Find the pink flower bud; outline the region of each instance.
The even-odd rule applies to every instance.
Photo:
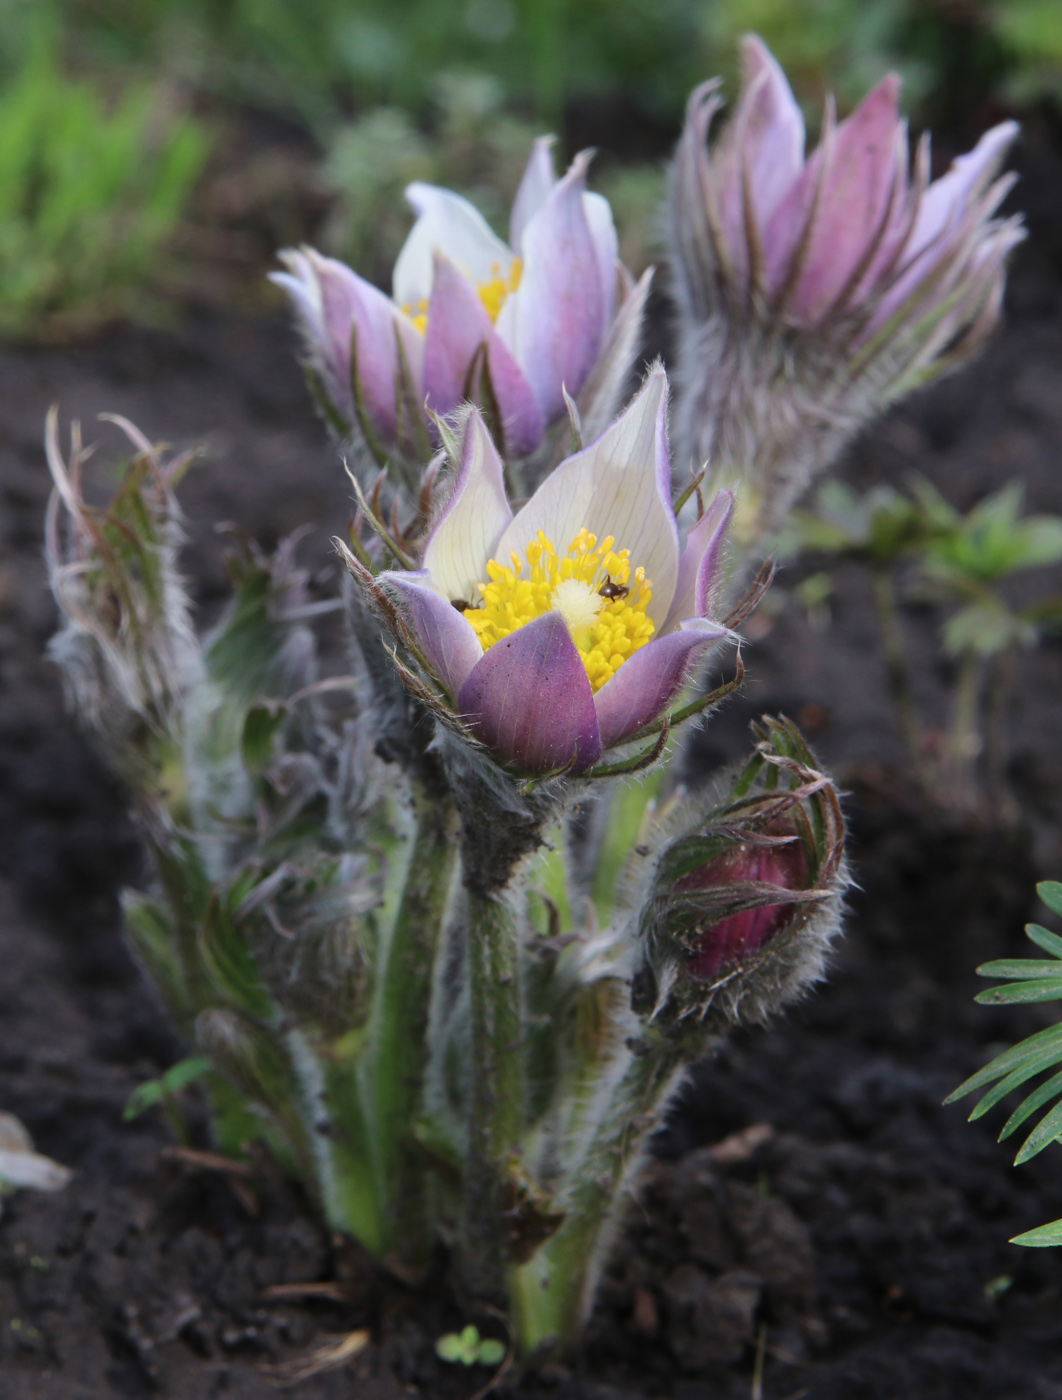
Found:
[[[697,930],[698,945],[686,964],[687,973],[696,980],[711,980],[728,967],[743,961],[769,943],[791,914],[794,904],[784,898],[742,910]],[[808,879],[807,860],[800,840],[777,846],[743,845],[709,862],[676,883],[678,893],[712,890],[734,884],[776,885],[780,891],[806,889]]]

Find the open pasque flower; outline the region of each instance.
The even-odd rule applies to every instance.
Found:
[[[537,448],[548,425],[565,412],[562,388],[577,396],[600,357],[613,316],[617,287],[617,238],[608,202],[585,189],[589,155],[579,155],[563,178],[555,179],[549,138],[538,139],[513,205],[508,246],[468,201],[449,190],[422,183],[411,184],[406,193],[418,216],[395,265],[392,300],[340,262],[308,249],[281,254],[289,270],[271,276],[289,294],[299,314],[316,377],[334,415],[386,448],[411,449],[427,427],[423,405],[442,416],[471,396],[491,402],[506,455],[522,456]]]
[[[766,529],[778,524],[815,470],[825,468],[856,429],[890,401],[971,355],[983,343],[999,316],[1006,255],[1024,235],[1019,220],[993,217],[1013,177],[995,178],[1018,127],[1011,121],[994,127],[940,179],[929,182],[929,138],[923,136],[910,169],[907,129],[898,112],[899,79],[889,74],[839,126],[828,104],[821,143],[806,159],[804,122],[782,71],[758,37],[744,40],[744,84],[737,108],[721,138],[708,150],[708,132],[721,105],[716,82],[705,83],[692,94],[672,174],[670,209],[672,263],[682,336],[677,423],[680,450],[730,480],[740,473],[749,480]]]
[[[506,497],[501,460],[478,410],[469,411],[463,425],[459,468],[451,497],[426,540],[421,570],[378,574],[374,585],[394,598],[428,663],[468,727],[502,761],[528,771],[587,770],[609,749],[655,721],[689,678],[693,666],[728,630],[710,617],[721,582],[725,536],[732,507],[730,492],[720,492],[681,546],[674,510],[666,426],[667,382],[663,369],[654,369],[626,411],[594,443],[562,462],[515,515]]]

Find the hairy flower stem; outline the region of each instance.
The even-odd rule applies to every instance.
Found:
[[[873,597],[886,663],[890,691],[902,739],[917,773],[921,758],[921,725],[913,698],[908,664],[891,570],[886,565],[871,569]]]
[[[501,1291],[504,1285],[503,1240],[500,1233],[501,1191],[510,1158],[517,1148],[524,1117],[523,1035],[519,959],[520,927],[505,892],[467,891],[469,985],[471,1008],[471,1056],[468,1119],[468,1150],[464,1186],[464,1254],[469,1286],[481,1294]]]
[[[552,1202],[567,1215],[560,1229],[540,1247],[530,1261],[511,1269],[509,1282],[511,1306],[519,1347],[525,1356],[547,1346],[561,1354],[570,1352],[578,1343],[592,1305],[596,1287],[625,1208],[626,1197],[642,1163],[649,1138],[680,1081],[687,1055],[675,1045],[651,1050],[631,1037],[601,1067],[595,1092],[580,1122],[573,1125],[572,1157]]]
[[[949,805],[960,811],[970,811],[976,806],[977,796],[975,771],[977,760],[983,746],[978,720],[985,665],[983,658],[971,650],[966,650],[960,658],[951,719],[945,741],[943,760],[943,796]]]
[[[421,1158],[410,1131],[419,1114],[427,1056],[426,1039],[433,961],[453,891],[458,857],[457,817],[451,803],[417,785],[412,801],[412,834],[405,837],[404,850],[391,849],[387,857],[398,864],[380,924],[376,987],[368,1035],[369,1051],[360,1066],[359,1080],[366,1116],[378,1206],[378,1240],[361,1242],[380,1255],[396,1254],[403,1263],[422,1262],[432,1237],[427,1216]]]

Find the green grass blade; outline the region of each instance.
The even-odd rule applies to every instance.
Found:
[[[1062,963],[1054,962],[1042,962],[1029,959],[1020,960],[999,960],[981,965],[977,970],[977,976],[1019,980],[1062,977]]]
[[[1046,951],[1062,960],[1062,938],[1038,924],[1033,923],[1026,926],[1026,933],[1030,940]]]
[[[1037,893],[1042,902],[1055,914],[1062,916],[1062,883],[1055,881],[1044,881],[1037,884]]]
[[[1029,1160],[1058,1138],[1062,1130],[1062,1103],[1058,1103],[1041,1121],[1028,1137],[1015,1158],[1015,1165],[1021,1165]]]
[[[1024,1066],[1033,1057],[1043,1060],[1037,1067],[1042,1068],[1062,1058],[1062,1026],[1051,1026],[1035,1034],[1011,1049],[1002,1053],[959,1086],[944,1102],[949,1104],[989,1084],[1019,1067]]]
[[[1062,976],[1056,975],[1052,977],[1031,980],[1010,985],[1003,985],[986,990],[975,997],[976,1003],[991,1005],[1042,1002],[1062,999]]]
[[[1048,1247],[1062,1244],[1062,1219],[1042,1226],[1012,1238],[1010,1243],[1027,1247]]]
[[[1047,1081],[1021,1104],[1010,1117],[999,1135],[999,1141],[1002,1141],[1017,1129],[1020,1125],[1051,1100],[1062,1093],[1062,1071]]]

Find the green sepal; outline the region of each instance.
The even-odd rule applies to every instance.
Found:
[[[253,954],[246,939],[235,927],[230,913],[215,893],[210,899],[199,932],[199,947],[203,965],[216,990],[230,1003],[259,1022],[267,1023],[276,1020],[276,1007],[266,989]]]

